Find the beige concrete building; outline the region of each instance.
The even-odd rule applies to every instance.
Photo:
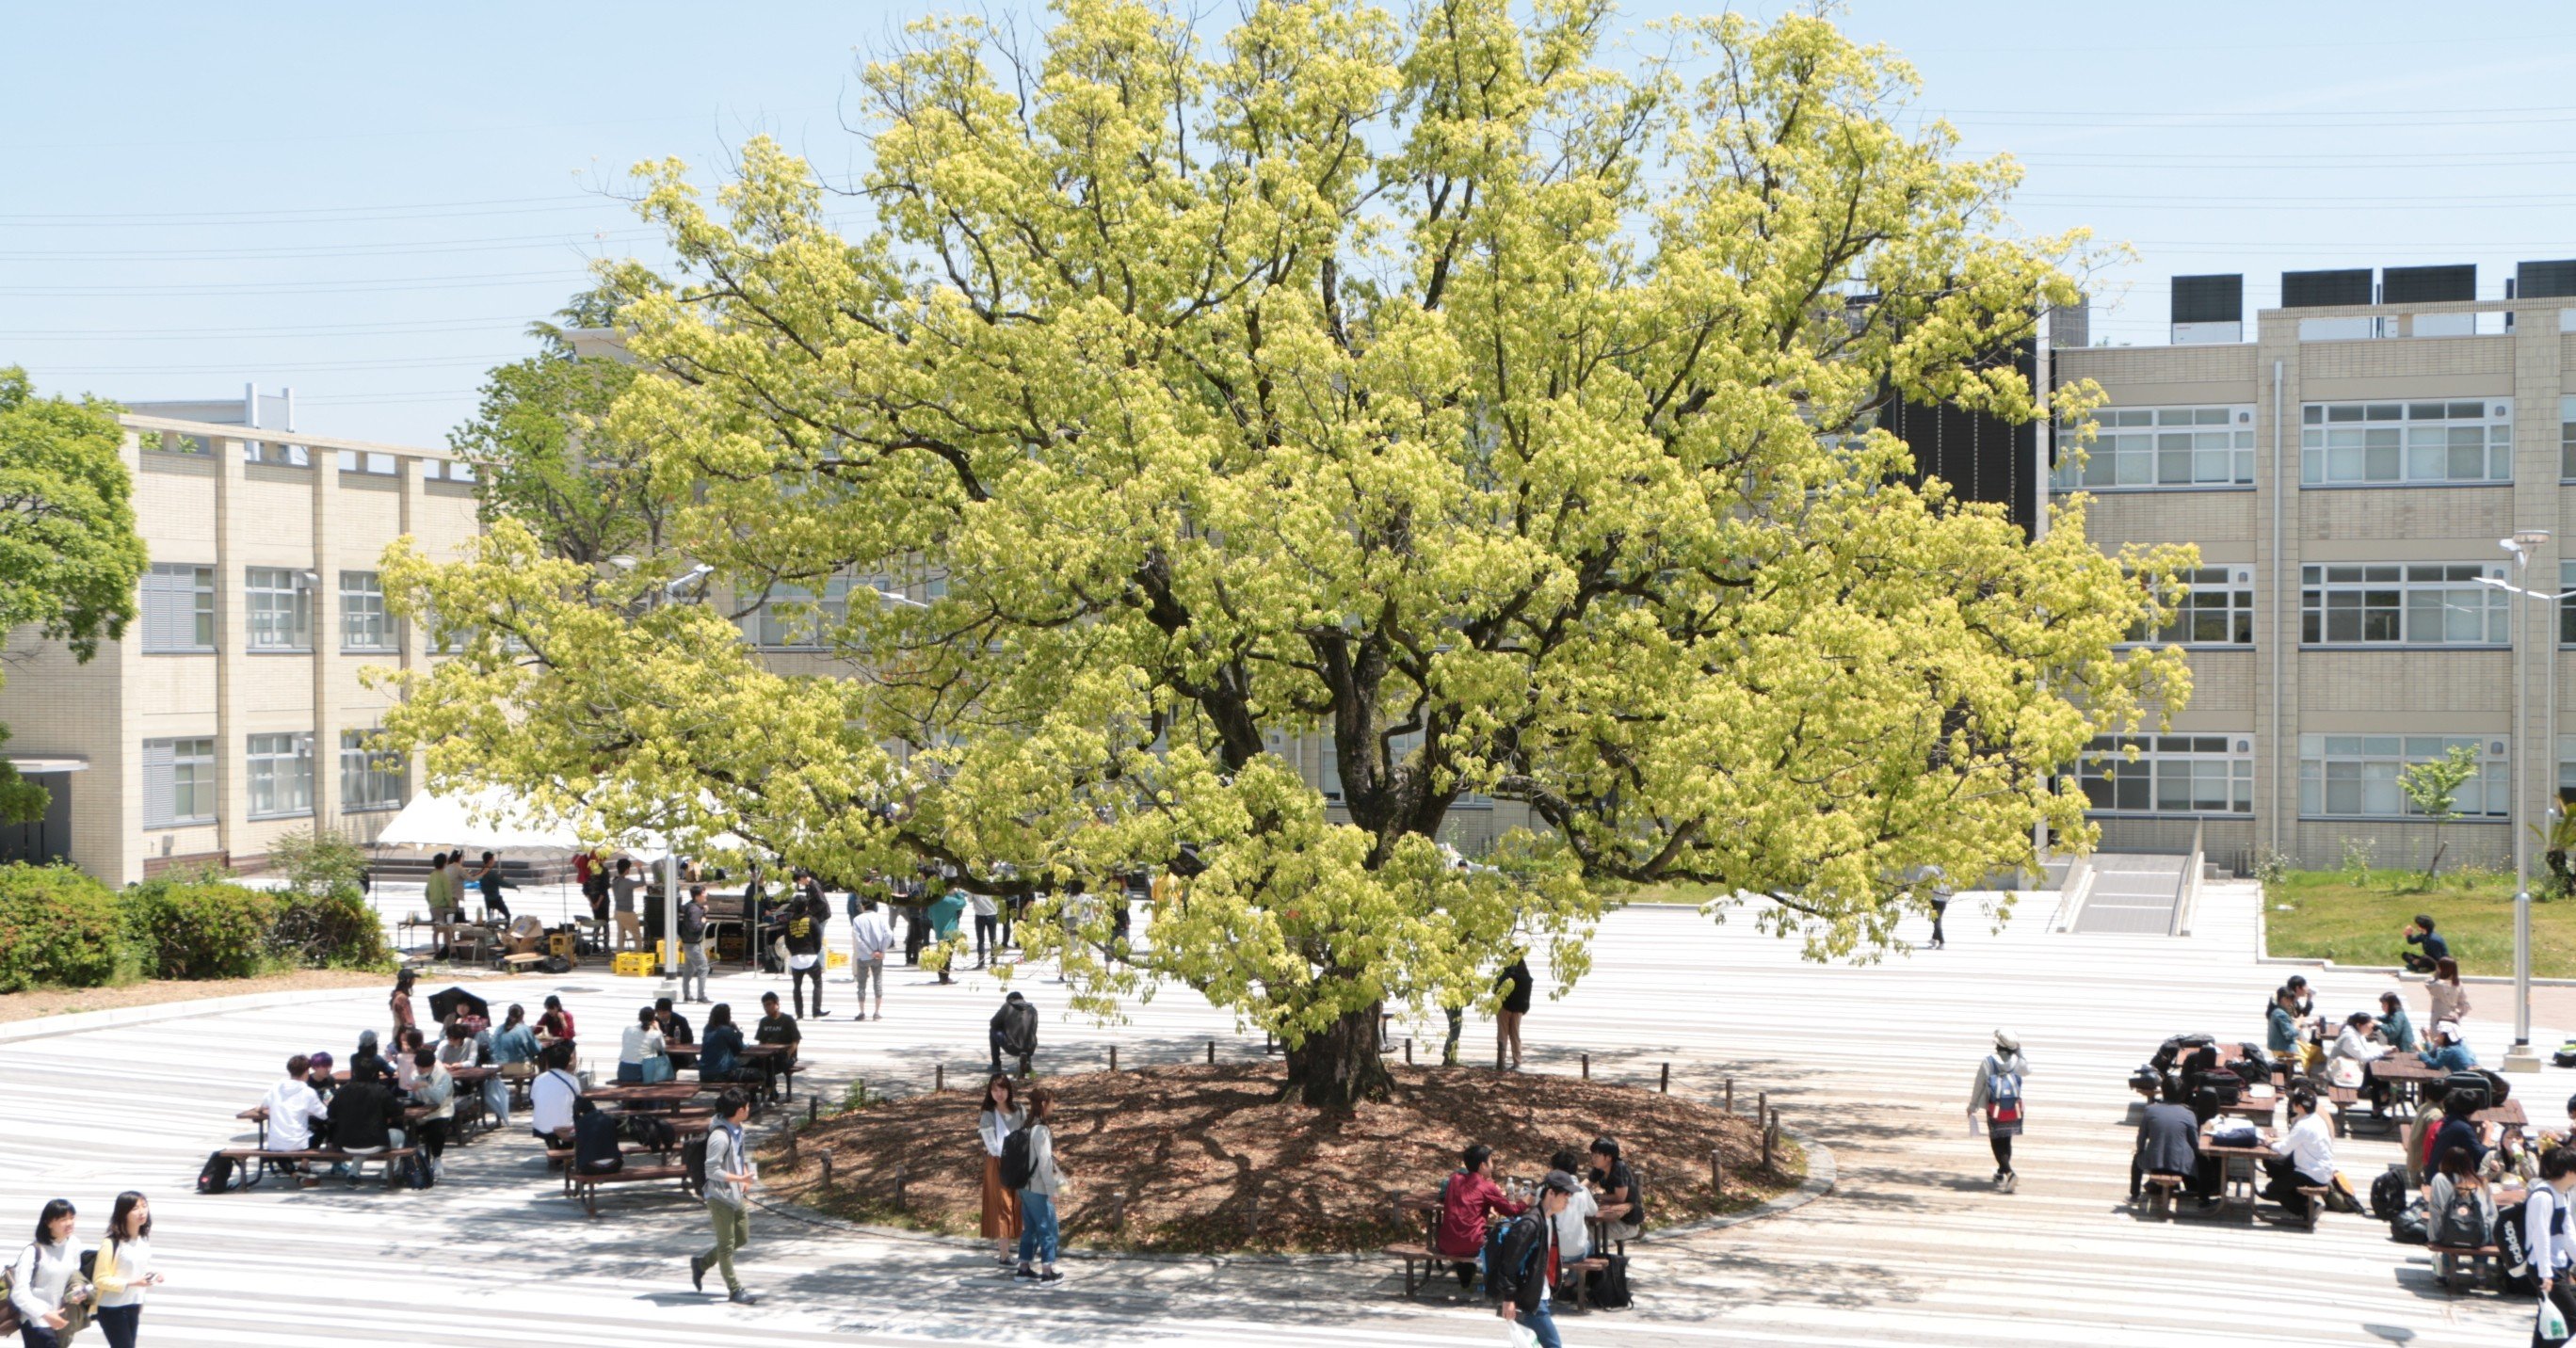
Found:
[[[2243,869],[2267,851],[2306,866],[2336,866],[2356,846],[2388,865],[2431,860],[2435,828],[2398,788],[2402,769],[2463,745],[2478,763],[2441,835],[2450,859],[2509,865],[2513,793],[2536,821],[2576,778],[2576,746],[2560,738],[2550,693],[2576,632],[2557,604],[2519,598],[2496,583],[2520,584],[2545,596],[2576,587],[2576,552],[2564,545],[2576,521],[2576,264],[2527,262],[2501,298],[2479,299],[2469,267],[2286,274],[2283,306],[2241,323],[2239,277],[2177,278],[2172,346],[2063,348],[2052,353],[2054,380],[2093,379],[2110,397],[2087,462],[2060,461],[2052,487],[2093,493],[2089,533],[2108,550],[2126,541],[2197,543],[2203,560],[2182,618],[2156,639],[2182,643],[2194,668],[2195,694],[2167,733],[2141,736],[2142,762],[2088,762],[2083,773],[2108,850],[2183,851],[2200,825],[2212,860]],[[2529,708],[2514,720],[2517,622]],[[2499,544],[2522,534],[2521,556]]]
[[[442,451],[259,429],[255,398],[234,425],[214,420],[229,404],[186,405],[189,418],[139,414],[123,418],[138,524],[150,555],[135,622],[89,664],[75,664],[64,646],[13,633],[0,707],[11,759],[54,793],[46,821],[10,830],[0,840],[10,855],[59,855],[110,883],[134,882],[178,861],[210,860],[254,870],[280,833],[320,825],[367,840],[409,796],[411,773],[365,748],[390,698],[359,683],[363,666],[416,666],[430,657],[420,633],[387,614],[377,574],[385,545],[408,534],[434,555],[451,555],[479,529],[469,470]]]

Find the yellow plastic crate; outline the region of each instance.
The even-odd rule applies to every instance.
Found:
[[[832,969],[838,969],[847,968],[849,961],[849,954],[844,951],[829,951],[826,955],[826,967]]]
[[[637,952],[624,952],[614,955],[612,971],[615,976],[651,976],[658,965],[652,955]]]

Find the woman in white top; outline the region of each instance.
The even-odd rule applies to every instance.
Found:
[[[998,1263],[1013,1264],[1022,1224],[1018,1193],[1002,1183],[1001,1160],[1008,1137],[1023,1126],[1026,1118],[1009,1075],[992,1075],[978,1112],[978,1132],[986,1153],[982,1182],[981,1235],[998,1241]]]
[[[2541,1158],[2541,1184],[2531,1188],[2523,1210],[2525,1245],[2533,1279],[2538,1283],[2541,1295],[2556,1305],[2571,1324],[2576,1324],[2576,1289],[2570,1286],[2571,1268],[2576,1268],[2576,1240],[2571,1239],[2568,1206],[2570,1189],[2576,1187],[2576,1148],[2556,1148]]]
[[[22,1341],[29,1348],[60,1348],[63,1340],[58,1332],[68,1324],[67,1305],[66,1289],[77,1268],[73,1243],[76,1210],[66,1199],[50,1199],[41,1211],[32,1241],[13,1260],[10,1302],[21,1318]]]
[[[2455,960],[2447,955],[2436,960],[2434,972],[2427,982],[2427,990],[2432,1013],[2427,1023],[2456,1022],[2462,1020],[2470,1008]]]
[[[126,1191],[117,1196],[104,1243],[100,1247],[94,1268],[97,1297],[96,1321],[110,1348],[135,1348],[145,1289],[162,1283],[162,1276],[153,1270],[149,1241],[152,1220],[147,1199],[138,1191]]]
[[[659,1029],[655,1009],[648,1005],[639,1010],[637,1024],[626,1028],[622,1035],[617,1078],[619,1084],[640,1084],[671,1080],[672,1074],[664,1038]]]

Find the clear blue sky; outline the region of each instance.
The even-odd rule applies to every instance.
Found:
[[[49,5],[17,8],[0,55],[0,364],[26,364],[44,388],[130,398],[237,397],[245,380],[296,388],[302,430],[428,444],[469,411],[483,370],[532,349],[521,330],[586,282],[586,259],[655,248],[624,204],[610,197],[634,161],[674,154],[712,170],[745,135],[767,130],[838,174],[861,154],[839,119],[856,50],[881,45],[905,18],[964,1],[874,4],[358,6]],[[2576,256],[2576,5],[2557,3],[2007,3],[2002,0],[1856,0],[1841,17],[1854,36],[1898,47],[1924,75],[1923,107],[1950,117],[1975,153],[2011,151],[2029,167],[2015,216],[2034,232],[2085,223],[2140,255],[2100,280],[2096,337],[2161,343],[2168,275],[2244,271],[2249,309],[2276,303],[2283,268],[2477,262],[2482,296],[2497,296],[2514,260]],[[1684,8],[1670,0],[1631,0],[1636,23]]]

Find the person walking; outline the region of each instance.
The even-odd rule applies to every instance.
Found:
[[[1542,1179],[1537,1204],[1515,1217],[1503,1228],[1488,1275],[1490,1293],[1499,1299],[1498,1313],[1502,1319],[1530,1332],[1539,1348],[1562,1348],[1562,1341],[1554,1324],[1551,1307],[1553,1272],[1560,1264],[1562,1251],[1557,1238],[1558,1220],[1582,1184],[1569,1173],[1552,1170]]]
[[[110,1348],[135,1348],[145,1290],[163,1283],[162,1275],[153,1270],[149,1241],[152,1221],[148,1202],[141,1192],[129,1190],[117,1195],[105,1239],[97,1253],[93,1269],[97,1297],[95,1319]]]
[[[2524,1249],[2532,1280],[2537,1284],[2540,1298],[2554,1307],[2572,1325],[2576,1325],[2576,1263],[2576,1223],[2572,1223],[2568,1214],[2571,1190],[2576,1190],[2576,1148],[2560,1148],[2543,1155],[2540,1165],[2542,1183],[2530,1187],[2521,1216],[2524,1226]],[[2544,1340],[2535,1329],[2532,1343],[2536,1346],[2564,1340]]]
[[[89,1293],[70,1286],[78,1271],[73,1243],[77,1211],[67,1199],[49,1199],[40,1212],[32,1241],[16,1257],[11,1266],[10,1303],[20,1316],[22,1341],[26,1348],[61,1348]]]
[[[1000,905],[992,895],[978,893],[970,896],[969,901],[972,913],[975,950],[979,969],[988,967],[992,957],[999,952],[999,925]]]
[[[1946,948],[1944,924],[1946,909],[1952,897],[1952,891],[1939,867],[1927,868],[1928,900],[1933,920],[1933,925],[1929,943],[1932,949]]]
[[[816,893],[806,890],[790,900],[790,913],[783,927],[795,1014],[801,1019],[806,1017],[804,990],[809,980],[813,988],[813,1018],[824,1018],[824,931],[828,918],[826,902]]]
[[[1527,964],[1525,952],[1516,952],[1514,961],[1497,976],[1496,986],[1504,992],[1497,1014],[1498,1066],[1507,1051],[1510,1070],[1520,1070],[1522,1065],[1521,1024],[1532,1003],[1534,980]]]
[[[1027,1168],[1019,1188],[1021,1220],[1016,1277],[1033,1279],[1043,1284],[1056,1284],[1063,1277],[1054,1266],[1060,1248],[1055,1199],[1070,1176],[1056,1160],[1051,1127],[1054,1093],[1042,1086],[1029,1092],[1023,1133]]]
[[[953,982],[952,971],[955,962],[963,953],[964,943],[958,939],[959,923],[968,906],[966,895],[960,888],[952,887],[929,905],[926,916],[931,928],[931,937],[938,947],[936,951],[938,982],[948,984]]]
[[[1015,990],[1007,994],[1005,1001],[988,1023],[988,1040],[991,1050],[991,1070],[997,1078],[1003,1073],[1002,1059],[1006,1055],[1016,1059],[1019,1077],[1026,1078],[1031,1074],[1033,1054],[1037,1045],[1039,1018],[1036,1008]]]
[[[701,891],[693,890],[679,909],[678,932],[682,953],[680,984],[682,1002],[705,1003],[711,1001],[707,986],[709,971],[706,934],[707,912]],[[690,995],[693,982],[696,992]]]
[[[1979,1065],[1968,1106],[1972,1130],[1979,1126],[1980,1114],[1997,1166],[1993,1182],[1999,1190],[2010,1194],[2018,1183],[2012,1161],[2013,1139],[2024,1130],[2023,1083],[2028,1067],[2016,1038],[1999,1028],[1993,1035],[1994,1049]]]
[[[616,949],[641,951],[644,947],[643,927],[637,905],[637,896],[640,884],[632,857],[620,857],[616,862],[610,887],[613,898],[613,914],[616,930],[614,944]]]
[[[987,1154],[982,1178],[981,1235],[998,1242],[997,1262],[1006,1268],[1015,1262],[1015,1251],[1023,1227],[1017,1192],[1003,1183],[1001,1162],[1009,1137],[1027,1122],[1011,1078],[997,1072],[991,1077],[978,1111],[978,1134]]]
[[[756,1304],[760,1297],[742,1287],[735,1265],[736,1254],[748,1241],[748,1192],[757,1182],[756,1169],[744,1142],[743,1122],[749,1111],[749,1098],[739,1089],[726,1089],[715,1104],[715,1122],[707,1135],[705,1163],[705,1198],[714,1237],[713,1247],[689,1259],[693,1287],[701,1292],[708,1267],[719,1268],[731,1303]]]
[[[874,994],[873,1004],[876,1018],[881,1020],[885,983],[884,968],[885,956],[894,943],[893,933],[879,902],[873,895],[860,901],[852,923],[852,976],[856,985],[857,1019],[867,1019],[872,985]]]

